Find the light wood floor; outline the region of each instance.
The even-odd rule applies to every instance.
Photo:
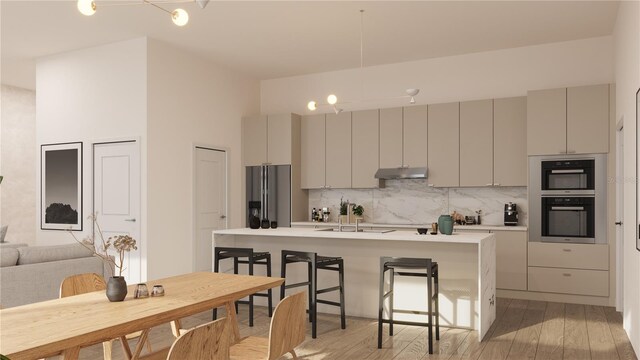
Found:
[[[393,337],[384,336],[383,349],[377,349],[377,324],[375,320],[359,318],[347,318],[347,330],[340,330],[338,316],[319,314],[318,339],[311,339],[309,326],[306,340],[296,351],[301,359],[430,359],[447,360],[460,359],[477,360],[530,359],[574,359],[578,360],[597,359],[637,359],[622,326],[621,314],[607,307],[506,299],[498,298],[497,318],[483,342],[478,342],[476,332],[458,329],[441,328],[441,340],[435,342],[434,355],[427,355],[426,328],[399,326],[394,326],[395,333]],[[246,306],[241,305],[239,315],[241,335],[268,336],[269,321],[265,308],[256,307],[255,327],[249,328]],[[170,345],[173,340],[169,325],[152,329],[150,337],[154,347],[159,348]],[[81,359],[102,359],[102,345],[97,345],[81,350]],[[182,326],[190,327],[210,321],[211,312],[207,312],[185,319]],[[117,341],[114,345],[114,359],[123,359],[120,345]]]

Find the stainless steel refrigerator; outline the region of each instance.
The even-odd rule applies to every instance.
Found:
[[[246,168],[246,196],[247,202],[246,225],[249,228],[249,220],[254,208],[257,208],[260,215],[261,220],[277,221],[278,227],[290,227],[291,223],[291,165],[264,165],[262,166],[250,166]]]

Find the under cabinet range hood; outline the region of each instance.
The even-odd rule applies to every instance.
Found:
[[[399,168],[379,168],[375,174],[375,178],[381,180],[387,180],[410,179],[427,179],[427,167],[401,167]]]

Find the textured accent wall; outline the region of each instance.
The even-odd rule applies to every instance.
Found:
[[[30,90],[10,86],[2,85],[0,101],[1,112],[0,129],[0,175],[5,176],[0,188],[0,224],[9,226],[5,241],[35,244],[36,232],[36,192],[38,188],[36,182],[36,168],[38,161],[36,141],[35,106],[35,92]]]

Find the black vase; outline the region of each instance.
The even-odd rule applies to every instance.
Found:
[[[109,278],[107,285],[106,294],[107,298],[112,302],[116,302],[123,301],[126,296],[128,291],[126,282],[124,277],[120,276],[114,276]]]

